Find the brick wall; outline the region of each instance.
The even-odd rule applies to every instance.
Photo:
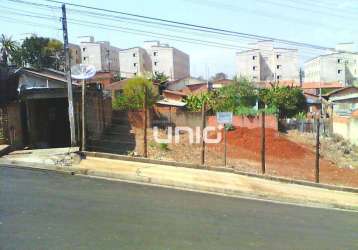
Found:
[[[250,129],[259,128],[261,127],[261,115],[260,117],[256,116],[255,117],[241,116],[233,116],[233,126],[238,127],[245,127]],[[278,132],[278,121],[275,115],[266,115],[265,118],[265,127],[268,128],[273,129]],[[216,116],[210,116],[208,117],[207,118],[207,125],[210,126],[218,126]]]

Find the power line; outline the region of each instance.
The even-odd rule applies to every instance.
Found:
[[[258,9],[253,10],[246,8],[245,9],[240,7],[236,5],[223,3],[223,2],[210,1],[200,0],[185,0],[183,1],[191,2],[195,4],[206,5],[206,6],[218,8],[234,12],[238,12],[238,11],[246,14],[248,13],[252,13],[260,17],[262,17],[275,20],[280,20],[284,19],[286,23],[290,20],[294,22],[295,25],[303,25],[307,26],[312,27],[312,23],[328,29],[332,30],[332,28],[339,30],[342,28],[339,26],[328,25],[324,23],[318,22],[314,19],[309,20],[309,22],[308,22],[304,19],[295,18],[291,16],[282,15],[281,13],[268,14],[266,10],[264,11],[256,10]],[[357,30],[355,29],[350,29],[353,30]]]
[[[23,20],[7,16],[0,15],[0,18],[5,21],[8,22],[12,23],[15,22],[22,22],[21,25],[28,25],[34,27],[43,27],[49,29],[58,31],[57,30],[59,29],[55,26],[45,25],[43,23],[33,22],[29,21],[23,22]],[[5,14],[7,13],[2,13]]]
[[[333,16],[339,18],[347,18],[347,16],[340,15],[336,13],[331,13],[326,11],[318,10],[317,9],[301,7],[296,4],[294,5],[289,4],[280,2],[280,3],[270,0],[260,0],[260,2],[264,2],[280,7],[284,7],[293,9],[298,10],[314,13],[326,16],[326,15]],[[356,18],[356,16],[355,16],[352,18]]]
[[[69,3],[69,5],[82,8],[93,9],[113,13],[117,13],[133,17],[138,17],[144,19],[146,18],[150,20],[155,20],[156,25],[161,22],[164,23],[160,25],[168,26],[167,22],[176,24],[176,27],[181,28],[185,28],[185,29],[194,27],[197,31],[211,33],[216,32],[220,32],[221,35],[237,37],[248,39],[262,40],[266,39],[271,40],[278,42],[284,43],[295,46],[309,49],[334,51],[336,49],[332,48],[315,45],[304,43],[294,42],[286,40],[276,39],[275,38],[252,35],[244,33],[230,31],[202,26],[194,25],[173,21],[149,17],[121,12],[91,7]],[[33,4],[30,2],[26,2],[19,0],[7,0],[10,1],[28,4]],[[41,4],[35,4],[42,6],[49,6],[53,9],[53,6]],[[44,0],[50,2],[60,3],[59,1]],[[140,20],[143,22],[148,22],[148,20]],[[213,30],[209,30],[207,29],[215,29]],[[182,26],[187,25],[189,26]]]
[[[158,37],[174,41],[184,42],[192,44],[196,44],[201,45],[221,48],[228,49],[236,50],[245,49],[253,49],[250,47],[245,47],[236,45],[220,43],[216,42],[199,39],[195,39],[181,36],[173,36],[165,34],[158,33],[141,30],[121,27],[101,23],[97,23],[86,21],[87,23],[85,25],[83,20],[69,19],[69,22],[74,24],[83,26],[100,28],[110,30],[120,31],[137,35],[149,34]],[[44,19],[48,19],[53,21],[54,18],[51,16],[33,12],[28,12],[30,11],[19,13],[18,11],[13,13],[18,15]],[[300,54],[304,54],[309,55],[301,51]],[[273,51],[267,50],[268,53]],[[26,14],[31,13],[32,15]],[[282,52],[285,53],[290,53],[288,52]],[[309,54],[310,56],[313,54]]]
[[[258,35],[240,32],[223,29],[214,28],[202,25],[197,25],[183,22],[175,21],[159,18],[150,17],[146,16],[140,15],[124,12],[100,8],[65,2],[64,3],[70,6],[73,6],[81,8],[90,9],[104,12],[113,13],[134,17],[150,20],[162,22],[179,25],[187,27],[193,27],[201,29],[204,31],[217,31],[222,32],[229,35],[235,35],[241,37],[251,38],[257,40],[270,40],[282,43],[300,47],[305,47],[312,48],[320,50],[329,50],[334,51],[334,48],[327,47],[306,43],[291,41],[284,39],[280,39],[272,37]],[[61,4],[62,2],[54,0],[46,0],[44,1]]]

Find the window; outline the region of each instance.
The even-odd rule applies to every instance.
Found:
[[[86,49],[86,48],[81,49],[83,50],[84,53]]]
[[[256,66],[254,66],[252,68],[254,72],[256,70]]]
[[[136,67],[137,65],[137,63],[133,63],[133,66]]]
[[[341,74],[342,69],[341,71],[340,69],[336,72],[339,74]]]
[[[280,54],[277,54],[276,57],[278,60],[280,58]]]
[[[154,53],[153,51],[153,55],[156,56],[158,55],[158,52],[155,51]]]
[[[337,63],[341,63],[341,59],[337,59]]]
[[[254,76],[252,77],[254,81],[255,80],[257,79],[257,76]]]
[[[277,65],[276,68],[279,69],[281,68],[281,65]]]
[[[86,61],[87,59],[87,57],[83,57],[83,61]]]
[[[136,57],[136,53],[133,53],[133,57]]]
[[[280,75],[277,75],[276,79],[277,78],[278,81],[280,79]]]
[[[251,57],[253,58],[251,59],[256,60],[256,56],[255,55]]]
[[[158,62],[154,62],[154,66],[157,66],[158,64]]]

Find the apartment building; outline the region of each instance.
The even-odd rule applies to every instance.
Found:
[[[144,48],[149,55],[151,60],[152,68],[153,73],[157,72],[159,73],[163,73],[169,77],[169,80],[175,80],[191,76],[190,75],[190,60],[189,55],[173,47],[171,47],[167,44],[162,44],[158,41],[145,41],[144,44]]]
[[[135,76],[138,75],[143,75],[147,73],[151,73],[152,71],[152,64],[151,59],[149,55],[146,50],[140,47],[134,47],[132,48],[131,48],[120,50],[119,54],[120,64],[121,69],[120,67],[121,76],[126,78],[130,78]]]
[[[336,82],[342,84],[342,86],[351,86],[353,83],[358,82],[358,53],[352,51],[353,46],[347,46],[350,44],[340,44],[335,47],[337,52],[319,56],[312,59],[304,63],[305,77],[304,82],[313,83],[318,83],[327,84]]]
[[[81,58],[81,49],[79,45],[69,43],[70,62],[71,67],[72,66],[78,64],[80,64],[82,59]]]
[[[93,36],[85,36],[83,37],[79,37],[80,41],[81,54],[82,58],[82,63],[91,65],[95,66],[96,70],[102,72],[119,72],[120,70],[119,53],[120,49],[116,47],[110,45],[109,41],[95,41]]]
[[[252,49],[236,53],[237,69],[237,76],[247,78],[255,82],[283,82],[297,85],[300,83],[299,76],[299,67],[298,52],[296,49],[286,48],[277,48],[273,46],[273,41],[270,40],[260,41],[254,44]]]

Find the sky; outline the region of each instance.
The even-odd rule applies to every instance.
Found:
[[[226,0],[153,0],[147,1],[101,0],[74,0],[68,2],[84,5],[182,22],[259,35],[335,48],[336,43],[347,42],[358,42],[358,1],[352,0],[318,0],[314,1],[306,0],[297,1],[293,0],[238,0],[234,1]],[[183,51],[190,55],[191,71],[192,76],[211,76],[218,72],[223,72],[230,76],[235,75],[235,53],[254,41],[236,37],[231,37],[180,30],[170,27],[155,27],[147,23],[136,24],[130,21],[85,15],[76,11],[75,7],[67,6],[69,22],[68,26],[70,43],[78,43],[78,36],[91,35],[98,41],[108,40],[113,45],[122,49],[137,46],[143,46],[143,41],[150,40],[159,40]],[[0,14],[0,32],[19,40],[32,33],[42,36],[51,37],[62,40],[62,31],[59,19],[61,15],[61,9],[48,9],[6,0],[0,0],[0,9],[7,9]],[[218,43],[230,44],[230,49],[204,45],[199,45],[189,41],[182,42],[172,36],[187,37],[193,39]],[[313,57],[327,52],[298,47],[301,63]],[[61,5],[41,0],[28,0],[30,2],[57,6]],[[152,34],[129,33],[127,29],[139,29]],[[47,17],[43,19],[21,15],[23,13],[31,15]],[[104,25],[109,25],[115,28],[103,29]],[[288,45],[274,44],[280,47]],[[158,39],[158,33],[162,34]]]

